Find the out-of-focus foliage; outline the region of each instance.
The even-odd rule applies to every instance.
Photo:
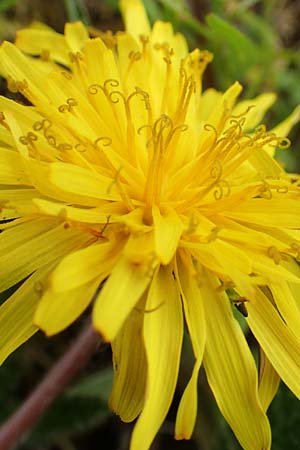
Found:
[[[14,6],[18,0],[1,0],[0,3],[0,12],[3,12],[10,8]]]
[[[112,414],[108,409],[108,399],[112,384],[112,370],[104,370],[86,377],[72,387],[66,390],[64,394],[59,398],[54,403],[31,433],[26,442],[28,449],[32,446],[39,444],[45,444],[59,441],[86,431],[100,424]]]
[[[278,100],[266,118],[266,126],[272,126],[287,116],[300,101],[300,1],[287,0],[144,0],[151,21],[159,19],[171,21],[175,29],[184,33],[191,47],[207,48],[214,53],[214,60],[207,71],[204,81],[205,87],[214,86],[224,91],[234,80],[239,80],[244,86],[244,96],[248,98],[269,90],[278,93]],[[96,356],[80,380],[76,382],[58,399],[33,431],[25,437],[19,448],[23,450],[80,450],[102,448],[109,450],[126,449],[128,445],[128,427],[119,423],[108,410],[107,401],[112,377],[101,354]],[[0,38],[13,39],[16,30],[34,20],[41,20],[61,32],[65,20],[81,20],[97,28],[117,30],[122,27],[117,0],[51,0],[0,0]],[[0,368],[0,421],[8,416],[28,393],[67,346],[69,340],[79,328],[74,326],[60,337],[49,340],[39,335],[19,350]],[[204,378],[200,375],[199,392],[199,414],[193,440],[189,442],[175,442],[172,437],[176,407],[176,403],[153,446],[155,450],[166,448],[189,450],[240,450],[239,445],[215,405]],[[270,408],[269,413],[273,434],[273,450],[300,450],[300,402],[282,385]],[[300,125],[292,133],[292,149],[284,153],[283,162],[290,171],[300,171]],[[192,353],[187,347],[183,357],[178,395],[182,392],[192,368]],[[237,311],[236,318],[246,322]],[[249,335],[255,354],[255,343]],[[105,361],[110,360],[110,354],[106,354]],[[0,303],[5,299],[5,293],[0,298]],[[5,94],[5,84],[1,85]]]

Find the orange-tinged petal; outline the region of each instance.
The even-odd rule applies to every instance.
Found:
[[[173,398],[177,380],[180,358],[183,333],[183,320],[180,296],[170,268],[161,266],[154,277],[149,292],[146,308],[149,312],[144,314],[144,340],[148,367],[145,402],[142,412],[135,426],[132,436],[130,450],[148,450],[167,413]]]
[[[248,325],[274,368],[281,378],[295,395],[300,399],[300,344],[299,333],[297,336],[289,329],[267,297],[258,289],[256,301],[251,301],[247,303],[248,315]]]
[[[135,419],[141,411],[144,402],[147,366],[145,351],[142,334],[144,311],[138,307],[129,314],[129,316],[112,344],[114,368],[114,378],[112,391],[109,402],[110,406],[115,413],[119,415],[124,422],[130,422]]]
[[[207,335],[204,357],[204,365],[208,381],[220,409],[226,420],[230,425],[244,450],[270,449],[271,441],[270,427],[267,418],[260,405],[257,388],[257,376],[255,363],[242,330],[233,316],[227,296],[223,293],[217,293],[218,283],[208,272],[204,272],[202,281],[201,292],[205,303]]]
[[[115,266],[110,277],[106,282],[97,299],[93,311],[93,322],[95,326],[107,341],[113,341],[117,335],[124,322],[134,307],[139,301],[150,281],[149,274],[144,265],[132,264],[126,257],[122,257]]]

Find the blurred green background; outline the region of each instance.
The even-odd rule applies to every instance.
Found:
[[[300,2],[296,0],[215,0],[211,1],[193,0],[144,0],[151,22],[158,18],[172,22],[175,29],[184,33],[188,40],[191,49],[195,47],[206,48],[214,53],[214,59],[204,78],[204,87],[214,87],[223,91],[236,79],[244,85],[243,97],[250,98],[263,92],[272,91],[278,93],[278,100],[266,117],[265,122],[270,128],[287,116],[300,101]],[[18,448],[25,450],[127,450],[133,425],[123,424],[106,408],[112,379],[110,347],[103,345],[80,376],[55,403],[34,429],[23,439]],[[62,33],[65,22],[79,20],[103,30],[110,29],[114,31],[124,29],[116,0],[9,0],[0,0],[0,39],[14,40],[16,30],[35,20],[43,21]],[[40,333],[15,353],[0,369],[0,421],[4,420],[22,401],[67,347],[70,341],[80,330],[84,317],[59,336],[47,339]],[[204,372],[199,377],[199,413],[192,441],[176,442],[173,438],[174,422],[179,399],[192,368],[193,360],[190,348],[186,339],[182,360],[180,377],[174,402],[167,419],[150,450],[174,449],[191,450],[236,450],[240,448],[229,428],[218,411],[207,385]],[[269,411],[269,415],[273,433],[272,450],[300,450],[300,403],[282,386]],[[292,147],[278,155],[288,171],[300,171],[300,130],[298,125],[291,133]],[[249,335],[249,342],[255,353],[256,347],[253,337]],[[5,94],[5,84],[1,83],[3,93]],[[1,302],[8,294],[0,296]]]

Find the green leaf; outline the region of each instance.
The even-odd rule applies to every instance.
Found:
[[[220,45],[222,44],[223,49],[227,48],[227,53],[232,60],[234,60],[236,66],[239,71],[243,68],[245,68],[258,61],[258,53],[254,43],[250,39],[234,26],[218,16],[214,14],[210,14],[205,17],[210,30],[210,39],[212,43]]]
[[[72,22],[77,21],[81,21],[85,23],[85,24],[89,24],[90,23],[90,19],[88,11],[83,0],[64,0],[66,12],[67,12],[68,20]]]
[[[99,398],[105,403],[107,402],[112,387],[112,383],[113,373],[111,369],[107,369],[109,370],[104,370],[99,373],[93,374],[85,378],[74,386],[70,388],[66,391],[66,395],[71,398],[81,397],[86,398]]]

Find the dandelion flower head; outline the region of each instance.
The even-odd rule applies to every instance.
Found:
[[[112,344],[115,374],[110,406],[126,423],[138,417],[131,440],[131,450],[145,450],[149,448],[170,407],[177,381],[185,322],[195,357],[194,369],[179,404],[175,432],[176,439],[188,439],[193,431],[197,410],[197,379],[202,364],[219,408],[245,450],[269,450],[271,437],[266,411],[282,379],[296,396],[300,397],[300,271],[296,261],[300,254],[300,225],[299,178],[287,174],[274,157],[275,148],[283,149],[289,145],[286,135],[299,117],[299,108],[270,132],[260,123],[265,112],[276,99],[273,93],[265,93],[254,99],[237,101],[243,87],[236,81],[224,94],[212,89],[202,90],[202,75],[213,55],[198,49],[189,52],[184,36],[174,33],[171,24],[157,21],[151,29],[142,4],[137,0],[124,0],[121,4],[127,31],[114,34],[107,32],[91,38],[82,23],[66,24],[64,36],[39,24],[20,31],[15,44],[4,42],[0,50],[0,69],[6,78],[10,90],[22,94],[27,104],[0,97],[0,189],[1,223],[0,290],[5,290],[25,280],[0,308],[0,361],[40,329],[50,336],[64,329],[87,308],[93,297],[93,325]],[[233,311],[236,303],[260,346],[261,363],[258,371],[253,356]]]

